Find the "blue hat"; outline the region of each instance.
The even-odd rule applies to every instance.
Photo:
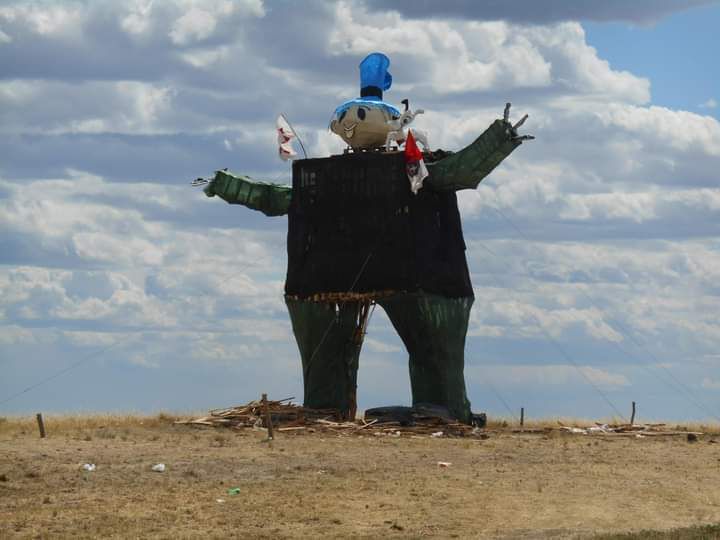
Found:
[[[398,109],[382,100],[384,90],[388,90],[391,86],[392,82],[392,77],[388,70],[390,63],[389,59],[386,55],[376,52],[368,55],[359,65],[360,73],[360,98],[348,101],[344,103],[335,110],[335,116],[339,115],[353,105],[363,105],[374,107],[383,108],[392,115],[399,117],[400,113]]]
[[[375,52],[368,55],[359,65],[361,81],[361,97],[371,99],[382,100],[383,90],[387,90],[391,87],[392,81],[392,75],[387,71],[390,64],[389,58],[383,54]]]

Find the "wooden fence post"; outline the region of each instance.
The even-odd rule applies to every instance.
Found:
[[[36,416],[41,439],[46,437],[46,433],[42,415],[41,413],[37,413]]]
[[[268,432],[268,439],[273,441],[273,427],[267,399],[267,394],[263,393],[262,396],[262,402],[264,413],[265,418],[265,422]]]

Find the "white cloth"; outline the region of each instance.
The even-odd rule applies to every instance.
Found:
[[[278,115],[276,123],[277,137],[279,148],[278,153],[280,158],[284,161],[294,159],[297,155],[295,151],[293,150],[291,142],[295,137],[293,130],[283,116],[284,115]]]

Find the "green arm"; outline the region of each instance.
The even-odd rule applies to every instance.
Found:
[[[521,144],[521,140],[514,139],[511,131],[511,125],[498,119],[482,134],[471,144],[458,152],[428,165],[429,177],[424,181],[435,189],[444,191],[451,190],[475,189],[486,176]]]
[[[226,171],[217,171],[212,181],[205,187],[204,191],[208,197],[218,196],[231,204],[240,204],[252,209],[260,211],[268,216],[279,216],[287,214],[291,199],[292,188],[287,186],[255,181],[246,176],[237,176]]]

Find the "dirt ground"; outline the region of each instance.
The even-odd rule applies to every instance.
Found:
[[[375,538],[379,537],[498,538],[591,538],[599,533],[694,526],[720,522],[720,435],[704,435],[692,443],[682,436],[663,438],[631,438],[555,433],[535,434],[491,431],[487,439],[284,433],[267,443],[265,431],[223,429],[173,425],[171,417],[148,418],[84,418],[47,420],[48,438],[40,439],[33,419],[0,421],[0,538],[229,538]],[[166,463],[166,472],[152,472],[152,465]],[[97,464],[94,473],[81,470],[84,463]]]

